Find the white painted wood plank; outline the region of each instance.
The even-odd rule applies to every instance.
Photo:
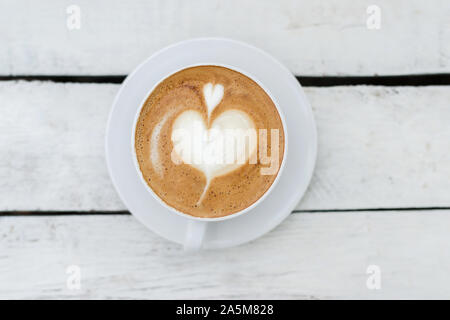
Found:
[[[376,87],[354,86],[352,87],[306,88],[317,121],[319,144],[316,170],[310,188],[297,209],[342,209],[450,206],[450,105],[450,87]],[[59,84],[48,82],[0,82],[0,196],[0,210],[125,210],[108,177],[104,156],[104,135],[107,117],[114,96],[120,86],[108,84]]]
[[[148,231],[131,216],[102,216],[0,217],[0,298],[142,298],[149,299],[180,298],[228,298],[232,299],[253,298],[325,298],[450,298],[450,276],[447,271],[450,261],[449,211],[403,212],[304,213],[291,215],[283,224],[267,235],[249,244],[229,249],[191,254],[183,252],[180,246],[171,243]],[[66,269],[71,265],[79,265],[81,273],[81,290],[68,290]],[[381,290],[369,290],[365,284],[369,276],[366,272],[369,265],[378,265],[381,271]]]
[[[308,192],[298,209],[366,208],[427,207],[441,206],[448,207],[450,202],[450,87],[369,87],[360,86],[356,87],[305,88],[312,105],[317,124],[319,142],[316,171]]]
[[[3,0],[0,6],[0,74],[80,74],[84,75],[127,74],[142,61],[157,50],[172,43],[194,37],[215,36],[229,37],[244,41],[262,48],[281,60],[294,74],[311,75],[360,75],[450,72],[450,6],[447,0],[431,0],[426,2],[419,0],[379,0],[374,3],[381,9],[381,29],[371,30],[367,28],[367,9],[374,1],[355,1],[347,0],[333,1],[323,0],[317,1],[221,0],[151,0],[131,1],[105,0],[97,1],[79,0],[74,3],[81,9],[81,28],[72,30],[66,28],[69,15],[65,12],[72,2]]]
[[[0,122],[0,210],[56,210],[124,209],[112,186],[107,171],[104,153],[104,134],[109,111],[118,85],[55,84],[46,82],[16,82],[0,83],[0,112],[2,116]]]

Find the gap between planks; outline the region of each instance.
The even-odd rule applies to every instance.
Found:
[[[90,215],[128,215],[132,214],[128,211],[119,210],[121,211],[6,211],[0,212],[0,216],[51,216],[72,215],[81,215],[85,216]],[[450,207],[400,207],[398,208],[369,208],[349,209],[345,209],[303,210],[293,210],[291,214],[312,213],[334,213],[357,212],[375,212],[398,211],[433,211],[450,210]]]
[[[380,76],[296,76],[297,80],[305,87],[322,87],[337,86],[360,85],[395,86],[420,86],[443,85],[450,85],[450,74],[446,73],[440,74],[420,74],[402,75]],[[0,81],[12,81],[16,80],[31,81],[46,81],[62,83],[70,82],[73,83],[100,83],[121,84],[125,79],[127,75],[102,75],[90,76],[68,75],[5,75],[0,77]]]

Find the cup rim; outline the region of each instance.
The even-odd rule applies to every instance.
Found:
[[[284,115],[277,101],[272,94],[257,78],[238,67],[227,64],[225,64],[214,62],[203,62],[201,63],[189,64],[171,71],[154,84],[147,94],[140,103],[135,115],[132,128],[131,141],[132,156],[134,165],[140,180],[149,192],[157,202],[170,211],[180,216],[194,221],[213,222],[225,221],[242,215],[252,210],[258,205],[271,193],[278,182],[285,166],[288,149],[288,133]],[[274,180],[269,188],[254,202],[249,206],[237,212],[220,217],[215,217],[211,218],[207,217],[198,217],[183,212],[169,205],[155,193],[151,187],[147,183],[144,178],[138,162],[135,145],[136,126],[143,107],[148,98],[158,85],[172,75],[186,69],[201,66],[214,66],[227,68],[240,73],[257,83],[265,92],[270,98],[274,104],[279,115],[282,123],[284,134],[284,152],[280,167]]]

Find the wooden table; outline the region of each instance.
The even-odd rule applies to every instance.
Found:
[[[0,6],[0,244],[0,298],[307,298],[450,298],[450,74],[450,4],[446,1],[376,1],[380,12],[380,29],[368,29],[367,21],[373,14],[370,1],[262,1],[258,0],[198,1],[74,1],[80,10],[81,28],[72,30],[74,9],[68,7],[69,2],[3,0]],[[223,36],[245,41],[262,48],[282,61],[304,84],[317,121],[319,144],[316,171],[307,194],[290,217],[272,232],[249,244],[220,251],[209,251],[192,254],[150,232],[129,214],[114,190],[106,170],[104,155],[104,134],[108,113],[121,81],[139,63],[158,49],[177,41],[197,36]],[[70,285],[74,269],[81,272],[80,287]],[[376,270],[380,286],[367,285]]]

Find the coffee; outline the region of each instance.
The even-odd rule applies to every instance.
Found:
[[[270,188],[278,173],[283,158],[285,139],[282,121],[274,103],[266,92],[255,82],[241,73],[224,67],[214,66],[198,66],[181,70],[160,82],[145,101],[137,121],[135,136],[135,150],[140,170],[145,181],[158,197],[168,205],[184,213],[198,217],[212,218],[226,216],[240,211],[252,205]]]

